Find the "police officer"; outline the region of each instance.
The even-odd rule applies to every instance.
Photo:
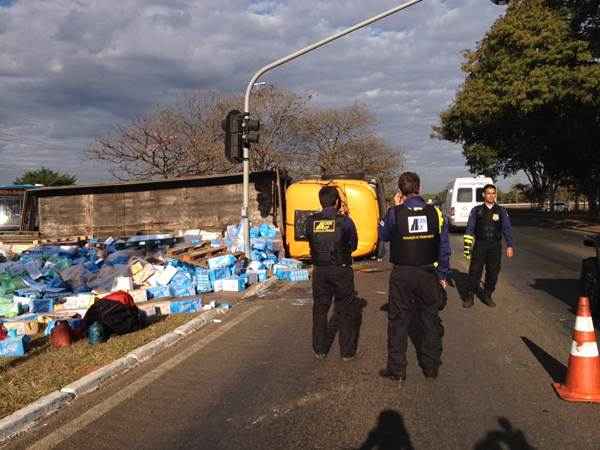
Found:
[[[356,317],[360,312],[358,303],[355,299],[354,286],[354,276],[352,266],[352,253],[357,247],[358,240],[355,225],[347,215],[340,213],[342,205],[337,188],[333,186],[325,186],[318,191],[322,212],[311,215],[307,220],[305,234],[309,241],[311,256],[314,267],[312,278],[313,298],[313,349],[318,360],[325,358],[335,337],[336,332],[339,331],[339,342],[342,359],[351,360],[356,354],[359,322]],[[334,312],[331,320],[328,324],[328,312],[335,297]]]
[[[491,307],[497,306],[491,297],[494,292],[501,266],[502,248],[501,240],[503,236],[506,242],[506,254],[508,258],[513,258],[514,252],[511,224],[507,211],[496,203],[496,187],[490,183],[484,187],[483,194],[484,203],[472,209],[468,221],[464,237],[464,252],[466,259],[470,259],[469,276],[469,291],[467,297],[463,302],[465,309],[474,306],[474,296],[479,290],[482,273],[485,266],[485,281],[482,299],[485,304]]]
[[[390,276],[389,287],[388,326],[388,356],[387,367],[380,371],[380,376],[404,382],[406,376],[408,335],[417,323],[420,336],[414,340],[419,364],[427,378],[436,378],[441,361],[443,328],[438,313],[445,305],[445,291],[449,265],[450,249],[447,224],[438,208],[428,204],[419,196],[420,186],[420,178],[415,172],[405,172],[399,177],[398,186],[404,199],[403,203],[396,195],[395,200],[396,206],[389,209],[380,229],[382,239],[390,242],[390,262],[394,265]]]

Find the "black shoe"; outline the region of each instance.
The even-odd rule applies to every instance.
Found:
[[[466,308],[472,308],[470,307],[474,306],[474,295],[470,294],[464,301],[463,299],[463,307]]]
[[[436,366],[435,368],[425,368],[423,369],[423,373],[425,377],[431,379],[436,379],[438,376],[439,370]]]
[[[496,305],[491,296],[491,294],[487,294],[483,296],[483,301],[487,306],[491,307],[495,307]]]
[[[392,371],[390,369],[386,368],[379,371],[379,375],[384,378],[388,378],[388,379],[402,383],[405,381],[406,377],[404,374],[400,374]]]

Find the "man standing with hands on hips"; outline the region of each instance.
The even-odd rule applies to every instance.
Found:
[[[400,175],[398,182],[399,193],[394,198],[396,206],[389,209],[380,229],[381,239],[390,242],[390,262],[394,265],[389,282],[388,331],[388,356],[386,368],[380,371],[380,376],[402,382],[406,379],[408,333],[417,326],[419,335],[415,343],[418,361],[426,378],[433,379],[437,377],[441,361],[443,329],[439,315],[439,311],[444,308],[446,300],[444,291],[449,268],[450,247],[448,237],[448,226],[439,209],[426,203],[420,195],[420,178],[416,173],[406,172]]]
[[[482,273],[485,266],[485,279],[482,300],[489,307],[497,306],[491,297],[496,285],[501,266],[502,250],[502,237],[506,242],[506,256],[511,259],[514,254],[511,223],[507,211],[496,203],[496,187],[490,183],[484,187],[483,194],[484,203],[473,208],[469,217],[464,237],[464,254],[467,260],[470,260],[469,275],[469,291],[467,297],[463,302],[463,307],[468,308],[474,306],[474,296],[479,290]]]

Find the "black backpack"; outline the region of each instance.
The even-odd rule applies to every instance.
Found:
[[[91,306],[86,313],[84,318],[85,322],[88,327],[95,322],[99,322],[111,333],[122,335],[143,328],[144,322],[141,312],[137,306],[129,306],[119,302],[107,299],[100,299]]]

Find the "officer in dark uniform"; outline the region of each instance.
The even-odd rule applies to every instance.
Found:
[[[484,203],[472,209],[468,221],[464,237],[464,252],[466,259],[470,259],[469,276],[469,293],[463,303],[464,308],[468,308],[474,306],[474,296],[479,290],[482,273],[485,266],[485,281],[482,299],[485,304],[491,307],[497,306],[491,297],[494,292],[501,266],[502,248],[502,236],[506,242],[506,256],[511,259],[514,254],[511,223],[507,211],[496,203],[496,187],[490,183],[484,187],[483,195]]]
[[[389,209],[380,229],[382,239],[390,242],[390,261],[394,266],[390,276],[389,287],[388,326],[388,358],[387,367],[379,372],[381,376],[395,380],[404,381],[406,377],[408,334],[417,325],[419,336],[414,340],[419,364],[427,378],[436,378],[441,361],[443,329],[439,315],[439,311],[444,308],[446,300],[445,291],[449,267],[450,247],[448,237],[448,225],[438,208],[428,204],[418,195],[420,190],[420,180],[417,174],[412,172],[405,172],[399,177],[398,186],[404,200],[402,204],[395,198],[396,206]]]
[[[307,218],[305,234],[309,240],[312,261],[314,266],[312,277],[313,297],[313,349],[317,358],[321,359],[326,356],[335,337],[336,332],[339,331],[340,354],[344,360],[351,360],[356,354],[359,322],[356,317],[360,313],[359,302],[355,299],[354,284],[354,276],[352,266],[352,253],[357,247],[358,241],[355,225],[349,217],[339,211],[342,206],[337,188],[333,186],[325,186],[318,192],[322,211]],[[328,324],[328,312],[335,298],[334,311],[331,320]]]

